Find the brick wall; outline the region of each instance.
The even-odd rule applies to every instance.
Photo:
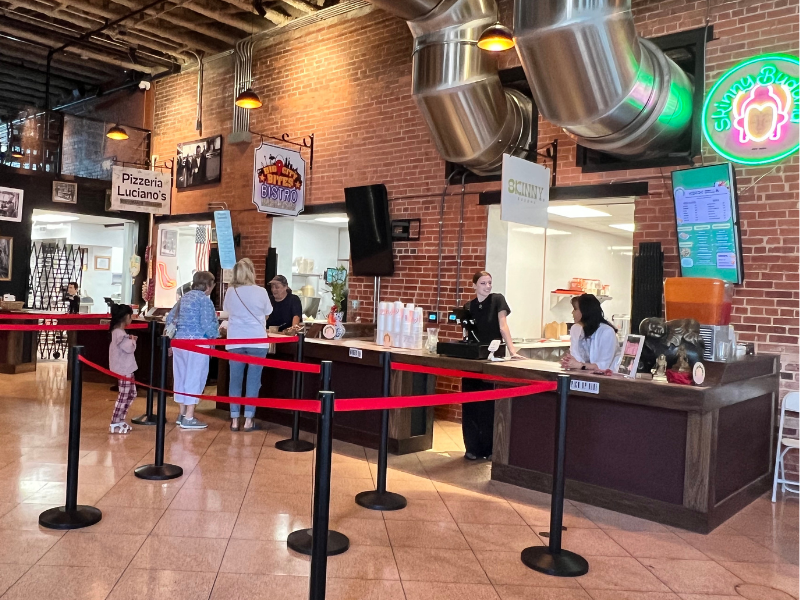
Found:
[[[266,106],[251,113],[251,130],[269,134],[316,135],[315,164],[310,180],[310,204],[343,201],[343,187],[382,182],[389,188],[392,215],[422,218],[421,240],[396,244],[397,274],[383,280],[381,300],[401,300],[429,307],[435,304],[439,197],[444,185],[444,167],[410,94],[412,40],[406,24],[379,11],[367,9],[278,36],[254,51],[254,87]],[[782,354],[782,392],[798,387],[798,322],[800,302],[798,291],[798,159],[794,157],[775,167],[737,169],[747,281],[736,293],[733,319],[743,341],[755,341],[758,351]],[[634,0],[633,8],[639,34],[651,37],[703,26],[708,15],[716,37],[708,46],[706,86],[739,60],[765,51],[798,53],[797,2],[737,0],[720,3]],[[665,274],[677,275],[677,253],[668,169],[584,175],[575,166],[575,146],[558,128],[541,121],[539,144],[559,138],[558,185],[648,179],[651,193],[635,202],[636,241],[660,241],[665,250]],[[205,212],[209,201],[226,201],[234,211],[234,228],[242,234],[243,250],[261,265],[269,242],[270,220],[253,212],[250,195],[253,145],[224,145],[222,185],[173,194],[175,213]],[[175,144],[201,136],[194,129],[196,72],[157,81],[154,152],[164,158],[175,155]],[[205,76],[203,136],[230,133],[232,111],[232,60],[228,58],[208,64]],[[465,301],[470,275],[484,265],[487,210],[477,205],[476,186],[469,186],[466,198],[461,281]],[[442,307],[451,307],[457,299],[455,279],[460,197],[446,197],[442,267]],[[372,281],[352,277],[350,297],[362,301],[356,316],[369,319],[373,308]],[[500,58],[503,68],[519,64],[513,50]],[[510,23],[511,0],[500,1],[503,20]],[[707,163],[719,160],[706,150],[702,159]],[[461,186],[451,186],[450,193],[457,193]]]

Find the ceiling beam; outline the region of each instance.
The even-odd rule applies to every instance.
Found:
[[[54,64],[50,67],[52,72],[74,78],[79,72],[81,80],[98,83],[106,81],[115,74],[119,74],[118,71],[107,70],[106,65],[101,66],[89,63],[79,58],[61,55],[57,55],[53,57]],[[37,63],[41,65],[46,65],[46,52],[34,47],[30,47],[25,51],[16,46],[11,46],[4,40],[0,40],[0,57],[5,56]]]
[[[135,24],[152,19],[161,19],[167,22],[211,38],[219,40],[230,46],[234,45],[239,38],[228,34],[217,27],[192,21],[175,14],[150,9],[139,15],[130,22]],[[120,4],[131,10],[136,10],[140,8],[139,3],[133,0],[114,0],[115,3]],[[167,9],[172,10],[178,7],[177,5]]]
[[[311,13],[316,12],[320,9],[316,6],[308,3],[303,0],[281,0],[286,4],[293,7],[306,13]]]
[[[215,7],[199,0],[192,0],[183,7],[187,9],[209,18],[213,19],[240,30],[246,32],[250,35],[263,31],[265,27],[262,19],[249,19],[224,12],[218,2]]]
[[[105,63],[125,69],[134,70],[152,75],[165,71],[168,67],[155,67],[137,64],[130,61],[114,57],[76,46],[70,46],[63,51],[83,58]],[[61,45],[57,40],[22,29],[2,23],[0,23],[0,32],[23,39],[54,49]]]
[[[38,67],[31,65],[26,67],[24,61],[11,61],[0,58],[0,77],[4,74],[12,75],[19,79],[45,83],[46,73],[38,70]],[[51,86],[70,91],[84,84],[76,80],[70,80],[51,74]]]
[[[289,22],[291,18],[273,9],[265,9],[265,18],[277,25],[283,25]],[[251,2],[247,2],[246,0],[223,0],[227,3],[238,8],[239,10],[250,13],[258,14]]]

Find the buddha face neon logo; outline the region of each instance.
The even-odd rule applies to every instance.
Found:
[[[732,68],[720,77],[707,95],[702,116],[704,134],[712,148],[724,158],[742,164],[758,165],[777,161],[797,151],[800,133],[800,70],[797,57],[784,55],[767,55],[753,58]]]

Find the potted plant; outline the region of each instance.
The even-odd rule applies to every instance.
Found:
[[[346,294],[347,272],[345,266],[338,266],[332,275],[328,290],[330,292],[333,304],[328,318],[329,324],[336,326],[336,339],[341,338],[344,333],[344,329],[342,322]]]

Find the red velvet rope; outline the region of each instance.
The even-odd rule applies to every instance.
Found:
[[[0,320],[28,320],[51,319],[56,319],[60,320],[65,319],[93,319],[95,318],[106,319],[110,318],[110,314],[80,314],[58,313],[0,313]]]
[[[445,404],[462,403],[518,397],[556,390],[557,386],[556,382],[536,382],[518,387],[484,391],[429,395],[348,399],[335,399],[335,411],[349,411],[406,408],[425,406],[433,406]]]
[[[393,370],[403,371],[458,378],[469,378],[512,383],[530,384],[532,380],[526,379],[511,378],[495,375],[489,375],[481,373],[442,368],[433,367],[393,362],[391,366]]]
[[[299,341],[299,336],[282,336],[280,337],[254,338],[234,339],[180,339],[182,345],[189,346],[223,346],[235,344],[240,344],[243,346],[262,343],[280,343],[295,342]],[[174,341],[178,341],[173,339],[173,347],[175,346]]]
[[[1,324],[0,331],[80,331],[109,330],[109,324],[103,324],[93,325],[91,324],[80,324],[74,325],[70,324],[58,325],[33,325],[11,324]],[[148,323],[133,323],[125,329],[148,329]]]
[[[193,344],[185,344],[194,340],[173,339],[171,345],[173,348],[180,349],[223,359],[250,364],[269,367],[286,370],[318,374],[322,371],[319,365],[253,357],[226,351],[222,351],[199,347]]]
[[[236,397],[211,395],[195,394],[165,389],[140,382],[107,369],[79,355],[79,360],[83,363],[100,372],[118,379],[131,382],[138,386],[164,392],[168,394],[177,394],[212,401],[230,403],[260,407],[281,409],[317,413],[321,412],[319,400],[295,400],[291,399]]]

